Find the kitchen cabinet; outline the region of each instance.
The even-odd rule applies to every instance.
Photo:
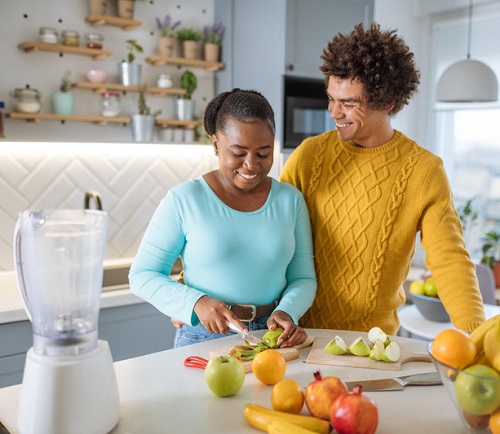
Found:
[[[173,348],[175,333],[175,329],[171,323],[169,318],[148,303],[140,303],[131,305],[101,309],[99,320],[99,339],[108,341],[114,361],[118,361]],[[20,383],[22,379],[26,354],[27,350],[32,346],[32,327],[29,321],[0,324],[0,388]]]

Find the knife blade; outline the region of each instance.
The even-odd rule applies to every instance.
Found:
[[[405,386],[416,385],[414,386],[437,385],[443,384],[438,372],[433,372],[431,373],[423,373],[403,376],[383,379],[352,381],[345,382],[350,392],[354,387],[356,385],[361,385],[363,389],[363,392],[374,391],[399,391],[403,390]]]
[[[243,333],[232,323],[228,321],[226,321],[228,328],[240,335],[242,338],[252,342],[255,344],[260,344],[266,346],[267,348],[271,348],[269,344],[266,342],[248,333]]]

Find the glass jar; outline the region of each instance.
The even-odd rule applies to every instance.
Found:
[[[69,30],[63,30],[61,33],[61,41],[63,45],[70,46],[79,46],[79,40],[80,36],[78,32]]]
[[[15,107],[16,112],[23,113],[33,114],[39,112],[41,107],[40,98],[41,95],[39,91],[35,89],[23,88],[16,88],[11,94],[14,98],[16,102]]]
[[[89,48],[98,49],[102,49],[103,43],[103,37],[100,33],[92,32],[90,33],[86,33],[85,36],[86,42],[86,46]]]
[[[101,107],[101,115],[105,117],[117,117],[120,112],[120,98],[118,93],[106,92],[101,93],[101,99],[100,103]]]
[[[169,88],[173,86],[173,82],[170,74],[164,73],[160,74],[159,75],[157,81],[157,87],[162,88]]]
[[[56,44],[58,43],[58,35],[57,31],[53,28],[47,27],[41,27],[39,30],[39,41],[42,42]]]

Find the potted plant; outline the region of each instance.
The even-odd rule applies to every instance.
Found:
[[[201,39],[201,31],[196,28],[190,28],[186,27],[178,30],[177,33],[177,40],[181,43],[183,55],[184,58],[190,59],[194,59],[198,58],[198,54],[199,42]]]
[[[220,49],[225,29],[221,22],[217,23],[217,22],[210,26],[205,26],[203,29],[204,55],[204,59],[207,61],[215,62],[219,61],[220,55]]]
[[[197,79],[196,75],[189,70],[186,70],[181,76],[181,88],[185,90],[185,94],[181,98],[177,100],[177,104],[178,120],[193,120],[194,116],[195,102],[192,98],[192,94],[193,94],[197,87]]]
[[[52,94],[52,102],[53,112],[56,114],[65,115],[69,115],[74,113],[74,95],[71,91],[70,71],[66,71],[62,78],[59,88],[59,91]]]
[[[482,257],[481,262],[491,267],[494,273],[496,286],[500,288],[500,231],[492,230],[486,232],[482,239],[483,243],[482,250]]]
[[[162,22],[157,16],[156,20],[160,35],[158,42],[158,55],[168,57],[173,57],[174,53],[174,49],[176,44],[176,30],[181,23],[181,20],[174,23],[170,15],[167,14]]]
[[[106,5],[107,1],[105,0],[89,0],[89,15],[93,16],[94,15],[105,15],[106,9]]]
[[[137,1],[146,1],[144,0],[117,0],[117,13],[119,17],[129,19],[133,19],[134,15],[134,3]]]
[[[135,58],[135,53],[143,53],[143,47],[134,40],[130,39],[126,41],[126,46],[128,53],[126,60],[123,60],[119,65],[119,70],[120,74],[121,84],[125,86],[139,86],[141,82],[142,65],[134,62]]]
[[[149,105],[146,103],[145,92],[146,85],[139,87],[138,98],[138,113],[131,116],[132,139],[137,142],[148,142],[152,141],[154,132],[155,118],[161,113],[161,109],[153,113]]]

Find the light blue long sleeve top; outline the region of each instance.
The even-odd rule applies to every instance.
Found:
[[[154,306],[163,313],[194,326],[200,322],[194,311],[195,304],[205,294],[229,304],[243,304],[264,305],[279,299],[277,309],[288,313],[295,324],[312,304],[316,290],[311,227],[307,207],[301,193],[293,186],[273,180],[268,198],[260,209],[252,212],[237,211],[224,204],[202,177],[181,183],[170,190],[157,208],[148,226],[130,270],[129,277],[132,292]],[[172,266],[180,254],[184,268],[184,284],[177,282],[168,276]]]

